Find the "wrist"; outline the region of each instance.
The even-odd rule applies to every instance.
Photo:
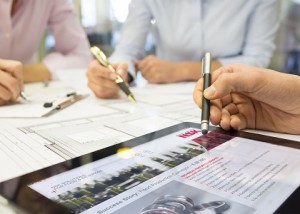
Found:
[[[46,81],[51,80],[51,74],[45,64],[41,63],[36,63],[38,64],[27,64],[23,66],[23,78],[25,83],[34,82]]]
[[[175,63],[176,76],[178,81],[194,81],[198,80],[201,76],[201,63],[191,62],[178,62],[180,63]]]

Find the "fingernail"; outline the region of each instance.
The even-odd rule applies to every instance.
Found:
[[[215,94],[216,90],[217,89],[213,86],[212,86],[208,87],[208,88],[204,90],[204,96],[209,98],[210,97],[211,97]]]

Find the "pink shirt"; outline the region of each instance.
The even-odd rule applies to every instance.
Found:
[[[11,19],[11,9],[13,0],[0,0],[0,58],[5,59],[11,59],[18,60],[24,63],[31,63],[34,55],[37,51],[42,38],[47,27],[54,36],[56,45],[55,51],[47,55],[43,61],[51,72],[55,78],[55,72],[59,70],[70,68],[87,67],[91,59],[89,51],[89,44],[72,6],[65,0],[19,0],[17,11]],[[12,197],[16,190],[19,179],[13,179],[4,184],[0,184],[0,193],[8,197]]]
[[[43,62],[53,74],[54,78],[56,71],[63,69],[71,68],[86,67],[91,59],[88,48],[89,48],[89,43],[72,6],[67,0],[19,0],[18,7],[16,12],[12,18],[11,15],[11,9],[13,0],[0,0],[0,58],[18,60],[25,64],[27,63],[31,63],[34,55],[37,51],[46,29],[48,28],[55,38],[55,51],[47,55],[43,61]]]

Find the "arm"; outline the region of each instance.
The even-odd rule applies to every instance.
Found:
[[[46,65],[42,63],[37,63],[35,64],[27,64],[23,66],[23,72],[24,83],[38,82],[42,81],[46,81],[51,80],[51,73],[48,69]]]
[[[145,56],[144,48],[147,35],[150,29],[151,25],[152,14],[147,5],[147,0],[133,0],[130,5],[129,10],[129,14],[127,19],[123,26],[119,43],[116,48],[115,52],[113,54],[110,58],[110,61],[113,63],[123,62],[127,63],[132,76],[135,77],[135,66],[134,64],[136,60],[141,59]]]
[[[292,75],[276,72],[271,70],[241,65],[232,65],[227,67],[223,67],[212,73],[213,85],[204,91],[204,96],[211,101],[211,122],[214,124],[220,124],[222,128],[227,130],[231,128],[238,129],[242,129],[246,128],[267,130],[271,131],[295,134],[300,134],[300,90],[296,86],[300,85],[300,77]],[[203,79],[200,79],[194,91],[194,99],[200,108],[202,104]]]
[[[169,83],[185,81],[194,81],[198,80],[201,76],[202,72],[202,63],[198,62],[171,62],[157,58],[157,57],[151,55],[142,60],[137,62],[137,67],[141,72],[144,77],[151,83]],[[212,70],[216,70],[222,66],[219,61],[212,61]]]
[[[55,0],[51,1],[51,10],[50,17],[48,25],[51,31],[55,38],[55,52],[51,53],[44,58],[43,62],[48,69],[51,73],[53,79],[57,78],[55,71],[56,72],[62,69],[75,68],[86,68],[91,60],[91,56],[89,52],[89,44],[85,34],[81,26],[73,8],[66,0]]]
[[[129,78],[128,71],[129,71],[132,77],[135,77],[135,61],[144,57],[144,47],[147,34],[150,28],[150,21],[152,16],[147,6],[146,0],[133,0],[130,5],[129,15],[123,27],[120,41],[109,61],[115,64],[114,66],[118,73],[122,76],[124,80],[128,82]],[[88,85],[97,97],[102,98],[111,98],[118,97],[119,89],[114,81],[115,79],[115,75],[111,73],[108,69],[102,66],[95,60],[90,63],[89,68],[87,72],[88,81]]]
[[[245,35],[245,44],[241,54],[242,55],[225,58],[218,58],[222,65],[227,65],[231,64],[236,63],[246,64],[259,67],[266,67],[269,65],[270,59],[275,48],[273,40],[274,40],[279,24],[278,16],[279,12],[279,1],[275,0],[260,0],[255,10],[251,15],[248,22],[247,32]]]

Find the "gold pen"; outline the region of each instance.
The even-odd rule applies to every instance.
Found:
[[[132,102],[136,102],[136,100],[132,93],[127,86],[123,79],[116,71],[113,67],[108,60],[106,56],[101,50],[101,49],[95,46],[93,47],[91,47],[90,50],[93,55],[99,62],[102,66],[106,67],[113,72],[116,73],[116,77],[115,81],[116,83],[119,87],[127,96]]]

